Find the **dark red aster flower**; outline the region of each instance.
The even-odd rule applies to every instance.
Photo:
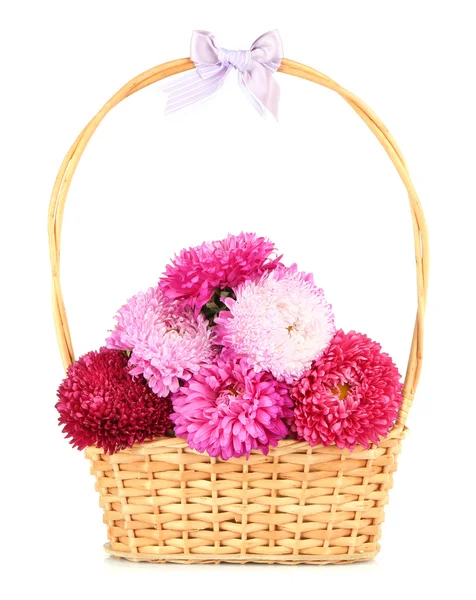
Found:
[[[67,438],[71,438],[71,443],[80,450],[88,446],[97,445],[110,454],[156,436],[162,436],[173,427],[170,420],[171,404],[169,398],[160,398],[152,392],[143,377],[132,378],[128,371],[128,360],[126,355],[120,351],[102,348],[98,351],[89,352],[68,368],[66,378],[61,384],[57,392],[58,400],[56,407],[60,414],[59,421]]]
[[[312,446],[319,444],[326,446],[334,443],[340,448],[354,449],[357,444],[368,447],[370,442],[378,444],[380,436],[385,436],[396,419],[401,400],[402,385],[400,381],[400,375],[390,356],[382,352],[380,345],[364,335],[352,331],[347,334],[339,330],[324,353],[291,389],[290,395],[295,404],[293,429],[297,434],[298,439],[305,439]]]

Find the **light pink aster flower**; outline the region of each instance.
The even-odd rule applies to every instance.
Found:
[[[388,354],[382,353],[380,345],[364,335],[352,331],[346,334],[341,329],[336,334],[327,350],[291,389],[291,396],[295,404],[294,421],[292,429],[297,432],[298,439],[303,439],[313,446],[319,444],[327,445],[335,444],[340,448],[354,449],[357,444],[368,447],[370,442],[378,444],[380,436],[386,435],[396,419],[401,400],[402,385],[399,372]]]
[[[288,430],[283,420],[292,417],[291,404],[286,386],[278,382],[268,373],[256,373],[246,360],[228,361],[218,358],[217,363],[201,368],[172,398],[174,412],[171,417],[175,425],[175,434],[186,438],[190,447],[201,452],[206,452],[211,456],[219,456],[226,460],[232,457],[248,456],[253,449],[258,449],[267,455],[270,445],[275,446],[279,440],[285,437]]]
[[[145,291],[137,294],[128,300],[126,304],[120,308],[115,317],[116,325],[115,329],[111,331],[109,336],[106,341],[107,347],[112,349],[132,351],[136,344],[143,340],[146,336],[150,329],[150,322],[156,319],[160,320],[171,311],[172,303],[166,299],[158,287],[153,287]]]
[[[263,273],[271,271],[280,265],[281,256],[277,257],[274,243],[263,237],[258,237],[253,233],[241,233],[236,236],[229,234],[226,239],[212,242],[206,242],[199,246],[183,250],[172,260],[172,264],[167,266],[159,285],[165,296],[171,299],[184,299],[199,312],[202,307],[208,302],[217,288],[223,289],[227,287],[234,288],[239,284],[250,278],[259,278]]]
[[[236,300],[228,298],[224,301],[229,311],[223,310],[215,320],[217,324],[217,342],[223,345],[225,354],[229,356],[248,357],[256,371],[270,371],[277,380],[284,380],[289,383],[301,376],[322,353],[327,347],[335,332],[334,319],[331,308],[324,296],[323,290],[315,286],[311,275],[298,271],[294,264],[290,269],[280,268],[264,275],[257,281],[246,281],[235,290]]]
[[[135,376],[143,375],[151,388],[158,396],[163,397],[179,389],[179,380],[188,380],[191,374],[197,372],[202,364],[210,362],[215,354],[213,343],[213,333],[203,315],[194,316],[192,309],[167,299],[157,287],[133,296],[116,314],[116,327],[106,341],[107,348],[126,350],[132,352],[129,361],[130,373]]]

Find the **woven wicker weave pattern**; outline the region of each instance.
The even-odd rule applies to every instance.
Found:
[[[380,530],[404,431],[398,427],[378,446],[367,450],[360,448],[351,453],[333,446],[312,448],[304,442],[284,440],[266,456],[255,451],[248,460],[242,459],[220,460],[190,450],[184,440],[164,438],[112,455],[105,455],[101,449],[89,448],[87,452],[100,494],[112,554],[140,560],[263,562],[346,562],[371,558],[377,554]]]

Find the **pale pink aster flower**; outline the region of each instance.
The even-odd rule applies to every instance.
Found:
[[[340,329],[325,352],[290,390],[291,396],[295,404],[295,409],[292,430],[296,432],[298,439],[304,439],[312,446],[319,444],[326,446],[334,443],[340,448],[354,449],[357,444],[368,448],[370,443],[378,444],[381,436],[386,436],[396,419],[402,398],[401,394],[402,388],[401,378],[397,368],[388,354],[381,352],[381,346],[364,335],[352,331],[346,334]]]
[[[171,299],[182,299],[195,308],[197,313],[209,301],[217,288],[234,288],[239,284],[250,278],[258,278],[264,273],[271,271],[280,265],[281,256],[276,256],[276,250],[274,244],[264,237],[258,237],[255,233],[241,233],[237,236],[229,234],[227,238],[218,241],[206,242],[199,246],[183,250],[172,260],[172,264],[167,266],[159,285],[165,296]]]
[[[312,276],[298,271],[294,264],[290,269],[280,268],[264,275],[257,281],[246,281],[235,290],[236,300],[229,298],[223,300],[230,311],[223,310],[215,320],[217,324],[217,342],[223,345],[225,354],[229,356],[248,357],[256,371],[270,371],[277,380],[283,380],[289,383],[301,376],[322,353],[327,347],[335,332],[334,319],[331,308],[324,296],[323,290],[315,286]]]
[[[252,450],[258,449],[267,454],[270,446],[276,446],[278,441],[286,436],[288,430],[283,420],[292,418],[291,403],[286,385],[277,381],[268,373],[256,373],[246,359],[226,361],[218,358],[216,363],[201,368],[172,398],[174,412],[171,417],[175,425],[175,434],[185,438],[191,448],[225,460],[231,457],[249,456]]]
[[[133,297],[116,314],[116,327],[106,341],[107,348],[131,351],[129,362],[130,373],[135,376],[143,375],[151,388],[158,396],[163,397],[179,389],[179,380],[188,380],[191,374],[197,372],[202,364],[207,363],[214,357],[213,332],[208,326],[208,322],[202,314],[195,317],[191,308],[171,301],[164,297],[162,292],[156,287],[140,293]]]
[[[158,287],[152,287],[146,291],[138,293],[127,301],[125,305],[120,308],[115,317],[116,324],[115,329],[111,331],[109,336],[106,341],[107,347],[112,349],[132,351],[137,343],[143,340],[146,336],[150,329],[150,322],[155,319],[160,320],[171,311],[171,304]]]

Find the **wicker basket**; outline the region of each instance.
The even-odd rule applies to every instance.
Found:
[[[407,417],[420,375],[423,343],[423,320],[427,293],[428,253],[426,226],[423,213],[403,158],[394,140],[378,117],[358,98],[318,71],[284,58],[278,71],[312,81],[335,91],[344,98],[369,127],[391,158],[408,192],[413,224],[417,279],[417,314],[403,393],[403,401],[396,425],[384,440],[368,449],[358,447],[352,452],[335,447],[311,447],[305,442],[284,440],[266,456],[254,451],[249,459],[216,459],[190,449],[182,438],[161,438],[109,456],[98,448],[87,448],[86,455],[90,461],[108,530],[109,543],[105,546],[107,553],[137,561],[205,562],[318,563],[339,563],[373,559],[379,551],[380,529],[400,450]],[[110,99],[80,134],[63,161],[56,180],[49,209],[49,238],[53,280],[53,301],[56,331],[65,368],[75,361],[59,279],[61,229],[65,201],[74,172],[87,143],[106,114],[122,100],[145,87],[169,76],[194,68],[190,59],[180,59],[155,67],[130,81]]]

